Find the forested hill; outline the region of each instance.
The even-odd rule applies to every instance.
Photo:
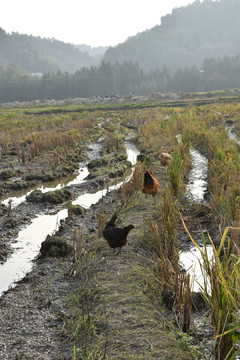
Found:
[[[115,47],[108,48],[104,56],[104,61],[112,63],[128,61],[137,62],[141,68],[147,70],[159,68],[161,70],[165,66],[170,70],[176,70],[180,68],[195,66],[200,67],[204,59],[208,57],[219,58],[217,57],[232,56],[240,54],[240,23],[239,19],[240,9],[240,0],[220,0],[216,1],[206,0],[202,2],[198,0],[188,6],[174,9],[171,14],[161,18],[161,25],[158,25],[153,28],[128,39],[127,41]]]
[[[72,73],[80,69],[85,66],[97,65],[97,60],[89,55],[88,52],[79,50],[73,45],[69,44],[53,39],[49,39],[25,35],[17,33],[8,34],[4,30],[0,28],[0,66],[5,68],[10,64],[16,65],[21,69],[33,73],[55,72],[59,70]]]
[[[0,65],[5,69],[12,63],[22,70],[32,73],[43,73],[60,71],[73,73],[85,67],[98,66],[102,60],[106,63],[116,64],[114,62],[122,63],[129,61],[136,63],[144,70],[154,70],[158,68],[161,72],[166,67],[171,73],[179,69],[189,68],[193,66],[200,68],[206,58],[219,58],[235,56],[240,54],[240,23],[239,19],[240,9],[240,0],[202,0],[198,0],[187,6],[174,9],[171,14],[161,18],[161,24],[134,36],[118,46],[108,48],[104,54],[105,48],[100,46],[96,52],[88,46],[67,44],[61,41],[25,35],[17,33],[8,34],[0,27]]]

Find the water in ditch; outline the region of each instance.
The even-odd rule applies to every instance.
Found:
[[[33,263],[33,259],[38,255],[41,244],[45,239],[47,235],[57,231],[61,220],[65,219],[67,216],[67,209],[61,209],[63,210],[47,214],[39,214],[31,223],[31,224],[20,230],[17,238],[12,246],[14,251],[12,255],[7,260],[3,265],[0,265],[0,294],[7,290],[10,286],[14,286],[16,281],[18,281],[24,277],[26,273],[32,269]],[[99,201],[101,197],[106,195],[107,192],[120,188],[124,182],[129,181],[132,175],[132,173],[123,180],[118,182],[118,183],[111,186],[107,189],[103,189],[90,194],[91,193],[86,193],[80,196],[73,204],[79,204],[85,208],[89,208],[93,204]],[[128,141],[125,142],[128,159],[132,164],[133,168],[136,163],[138,153],[136,146]],[[80,184],[83,180],[84,182],[83,174],[87,175],[84,171],[79,173],[78,179]],[[73,180],[75,185],[77,182],[77,178]]]
[[[36,186],[29,190],[22,190],[15,192],[14,196],[9,197],[7,196],[3,199],[1,203],[7,205],[11,200],[11,207],[14,208],[26,201],[26,196],[30,195],[33,190],[40,190],[44,193],[50,191],[54,191],[62,188],[68,186],[85,182],[84,178],[85,179],[89,173],[87,165],[87,161],[79,164],[79,168],[77,174],[71,175],[64,179],[60,180],[55,180],[44,184],[40,186]],[[94,143],[88,144],[89,152],[89,158],[90,160],[100,155],[101,143],[99,142]]]
[[[189,200],[195,203],[206,203],[204,198],[207,191],[208,165],[207,158],[195,149],[191,148],[190,153],[192,163],[192,167],[188,179],[188,183],[186,187],[186,195]],[[192,291],[198,292],[200,287],[204,285],[204,278],[202,272],[201,266],[202,262],[202,257],[199,249],[194,245],[187,251],[181,251],[179,255],[179,261],[186,271],[191,275]],[[206,248],[209,259],[211,259],[213,254],[212,246],[208,245]]]

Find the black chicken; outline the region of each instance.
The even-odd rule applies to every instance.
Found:
[[[128,242],[128,238],[127,237],[130,230],[134,228],[134,225],[131,224],[125,227],[121,228],[116,226],[115,222],[117,218],[117,214],[114,214],[110,220],[111,221],[107,222],[105,227],[103,231],[103,235],[104,237],[107,241],[110,247],[113,248],[115,254],[115,248],[119,247],[119,251],[117,254],[121,253],[121,250],[122,246],[126,246]]]

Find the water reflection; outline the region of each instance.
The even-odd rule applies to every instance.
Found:
[[[117,182],[116,184],[112,185],[107,188],[105,188],[93,193],[86,193],[82,195],[80,195],[77,199],[72,202],[73,205],[79,205],[86,209],[90,208],[91,206],[92,205],[97,203],[102,197],[106,196],[107,193],[120,188],[123,184],[127,182],[131,179],[132,173],[130,175],[126,177],[124,181]]]
[[[198,202],[203,202],[205,193],[206,193],[207,189],[208,166],[207,158],[201,154],[196,150],[192,148],[189,150],[192,162],[192,168],[189,175],[189,179],[188,183],[186,187],[186,195],[191,201]]]
[[[203,288],[204,285],[204,276],[206,277],[206,274],[204,275],[204,271],[202,267],[201,266],[203,263],[202,256],[200,251],[197,247],[193,247],[190,251],[186,252],[180,252],[179,257],[179,261],[191,276],[191,283],[192,291],[197,292],[199,292],[202,286]],[[211,245],[206,246],[206,247],[208,258],[210,262],[213,257],[213,249]],[[207,279],[206,284],[209,284],[208,287],[208,292],[210,292],[209,279],[208,281]]]
[[[0,294],[8,289],[10,285],[24,277],[24,275],[32,269],[32,261],[38,253],[41,244],[45,239],[48,234],[51,234],[58,229],[60,220],[67,218],[67,209],[65,209],[57,212],[58,213],[43,215],[45,214],[40,214],[34,219],[30,225],[20,231],[15,243],[12,246],[14,251],[13,255],[9,257],[5,263],[0,266]],[[79,204],[85,208],[89,208],[93,204],[97,202],[110,191],[120,188],[124,182],[129,181],[132,175],[132,171],[131,174],[121,181],[106,188],[91,194],[86,193],[82,195],[75,201],[71,204]],[[137,161],[137,156],[139,152],[133,144],[126,142],[126,148],[128,159],[134,167]],[[73,180],[70,184],[83,182],[87,172],[83,167],[77,178]],[[49,192],[49,188],[44,187],[40,190]],[[59,188],[63,185],[59,184]]]
[[[12,246],[14,252],[3,265],[0,266],[0,294],[8,289],[9,285],[16,281],[20,280],[24,275],[32,269],[32,261],[37,255],[39,251],[41,244],[45,239],[47,235],[53,233],[53,231],[58,229],[59,224],[60,220],[67,218],[67,209],[65,209],[60,211],[56,214],[50,214],[46,215],[40,214],[37,218],[33,219],[32,223],[22,230],[20,231],[15,243]]]
[[[189,150],[192,161],[192,168],[189,175],[188,182],[186,189],[186,196],[190,201],[200,203],[204,203],[204,196],[207,190],[208,165],[207,158],[194,149],[192,148]],[[192,291],[199,291],[199,286],[204,284],[204,276],[201,269],[202,257],[200,252],[197,247],[193,246],[190,251],[184,252],[179,253],[179,260],[182,265],[191,276],[192,286]],[[213,252],[212,245],[206,248],[210,257]]]
[[[42,186],[36,186],[27,191],[23,190],[15,192],[14,196],[10,197],[3,198],[2,204],[7,205],[11,200],[11,207],[14,208],[22,203],[26,200],[26,196],[30,195],[33,190],[40,190],[44,193],[50,191],[54,191],[62,188],[68,186],[83,183],[85,178],[87,177],[89,173],[87,165],[87,161],[82,163],[79,163],[79,167],[78,174],[72,175],[64,179],[51,181],[51,182],[43,184]],[[95,143],[88,144],[89,152],[88,151],[89,159],[91,160],[99,155],[101,150],[102,145],[99,141]]]
[[[133,166],[136,165],[137,159],[137,155],[141,154],[137,151],[136,146],[134,144],[127,142],[125,143],[127,154],[128,159],[132,164]]]
[[[33,190],[41,190],[43,194],[49,191],[53,191],[64,188],[66,186],[77,184],[80,184],[84,182],[84,179],[89,173],[87,166],[82,166],[82,164],[81,164],[78,175],[73,176],[69,177],[66,179],[61,181],[57,180],[49,183],[43,184],[41,187],[37,186],[26,192],[26,190],[23,190],[15,193],[15,196],[11,197],[7,197],[6,199],[2,201],[2,204],[8,205],[9,201],[11,201],[11,205],[13,209],[14,208],[19,205],[25,201],[26,201],[26,196],[30,195]]]
[[[204,202],[204,196],[206,192],[207,188],[207,176],[208,170],[207,159],[202,155],[194,149],[190,149],[190,155],[191,153],[193,167],[189,175],[189,181],[187,186],[186,193],[187,197],[192,201],[202,203]],[[186,252],[181,252],[179,256],[180,261],[184,267],[191,275],[193,282],[193,290],[198,292],[199,288],[199,284],[203,286],[203,282],[204,276],[201,270],[200,263],[202,263],[202,257],[200,251],[196,247],[192,247],[190,251]],[[229,137],[239,145],[240,145],[239,137],[235,134],[233,132],[234,125],[230,124],[225,127]],[[213,249],[211,245],[207,246],[207,252],[210,259],[213,255]],[[201,240],[199,238],[199,243]]]
[[[117,183],[93,193],[86,193],[82,195],[79,196],[76,200],[71,203],[74,205],[79,205],[87,209],[88,208],[92,205],[98,202],[101,198],[107,194],[107,192],[119,189],[122,185],[130,180],[133,172],[133,169],[130,175],[129,175],[122,181],[117,180]],[[132,166],[136,165],[137,161],[137,157],[139,154],[139,152],[134,144],[127,142],[125,143],[127,155],[128,160],[132,163]]]
[[[240,146],[240,140],[238,136],[234,133],[233,134],[234,125],[230,125],[232,126],[226,126],[226,131],[227,129],[228,135],[229,137]]]

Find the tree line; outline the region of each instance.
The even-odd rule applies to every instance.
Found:
[[[80,97],[107,96],[117,95],[122,96],[131,94],[138,95],[146,95],[158,92],[162,93],[171,92],[195,92],[219,90],[234,88],[240,88],[240,56],[229,57],[219,58],[220,59],[208,58],[203,62],[201,69],[194,67],[186,67],[175,72],[171,72],[165,67],[161,70],[158,69],[147,72],[143,71],[137,63],[125,62],[121,64],[117,63],[113,64],[102,62],[99,67],[93,66],[89,68],[85,67],[73,74],[66,72],[46,73],[41,78],[22,72],[19,68],[14,65],[10,65],[6,70],[0,67],[0,102],[25,101],[51,99],[59,100],[63,99]]]

